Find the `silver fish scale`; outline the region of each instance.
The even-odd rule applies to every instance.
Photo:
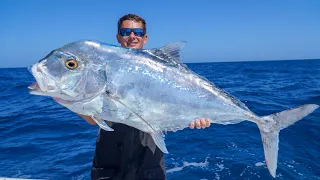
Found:
[[[108,62],[107,75],[107,88],[115,98],[119,100],[149,123],[157,131],[167,131],[183,129],[191,122],[195,119],[201,117],[206,117],[212,119],[215,123],[226,124],[234,123],[235,118],[244,119],[245,111],[226,99],[218,93],[212,89],[210,85],[201,78],[199,78],[193,74],[186,71],[178,71],[174,66],[166,66],[162,63],[158,63],[150,59],[139,56],[135,56],[131,54],[129,59],[125,57],[119,60],[112,60]]]

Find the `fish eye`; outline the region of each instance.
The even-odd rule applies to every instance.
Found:
[[[69,59],[65,61],[65,65],[68,69],[73,70],[77,68],[78,66],[78,62],[74,59]]]

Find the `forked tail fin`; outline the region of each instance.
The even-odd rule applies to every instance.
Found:
[[[258,124],[260,131],[262,139],[264,149],[264,153],[267,166],[270,173],[274,178],[276,175],[277,163],[278,153],[279,131],[293,124],[297,121],[308,115],[318,108],[320,106],[313,104],[307,104],[302,106],[301,106],[266,116],[261,117],[260,125]]]

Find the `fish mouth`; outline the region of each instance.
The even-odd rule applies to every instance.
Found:
[[[35,82],[33,83],[28,86],[29,92],[30,93],[36,95],[43,95],[48,96],[49,94],[49,92],[43,91],[40,87],[38,83],[39,82]],[[54,87],[50,86],[48,86],[48,89],[54,89]]]
[[[43,91],[42,91],[38,83],[36,82],[32,83],[32,84],[28,86],[29,92],[30,94],[37,95],[41,95],[45,96],[47,94]]]
[[[42,91],[38,83],[36,82],[33,83],[27,87],[29,88],[27,89],[34,90],[45,92],[46,91]],[[53,86],[47,85],[47,86],[49,90],[52,89],[53,91],[54,87]]]
[[[55,85],[53,78],[48,74],[47,74],[45,69],[47,69],[41,64],[37,64],[28,68],[29,72],[33,75],[36,81],[30,85],[28,87],[31,93],[36,93],[36,95],[43,95],[54,92],[57,90],[54,85]]]
[[[37,82],[36,82],[32,83],[32,84],[28,86],[29,92],[30,94],[39,95],[46,96],[50,96],[49,94],[41,90],[41,89]],[[56,97],[51,96],[55,102],[58,102],[56,103],[67,105],[75,103],[73,102],[75,101],[66,100]]]
[[[30,94],[34,94],[39,95],[35,92],[42,92],[38,83],[36,82],[34,82],[28,86],[29,92]],[[35,76],[35,74],[33,68],[34,70],[34,66],[30,66],[29,68],[28,66],[28,70],[35,78],[37,80]]]
[[[40,88],[37,82],[36,82],[32,83],[32,84],[28,86],[28,89],[33,90],[40,90]]]

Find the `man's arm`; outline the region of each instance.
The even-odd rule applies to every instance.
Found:
[[[88,123],[92,125],[96,125],[96,122],[89,116],[87,116],[79,114],[78,115],[88,122]]]
[[[202,118],[200,119],[198,119],[193,122],[189,124],[189,126],[191,129],[195,129],[193,128],[196,127],[198,129],[202,128],[203,129],[210,126],[210,121],[208,119]],[[85,120],[90,124],[92,125],[96,125],[96,122],[89,116],[84,116],[86,115],[77,114]]]

